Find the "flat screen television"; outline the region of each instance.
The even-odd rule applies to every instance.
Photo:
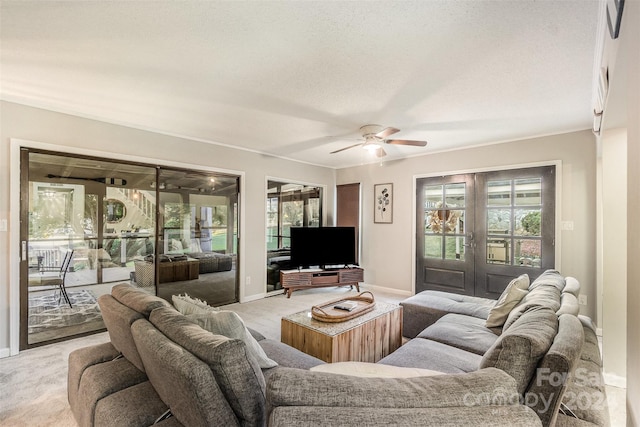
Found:
[[[295,268],[305,268],[317,266],[321,268],[334,267],[343,267],[348,265],[357,263],[356,254],[356,248],[355,227],[291,227],[290,234],[291,266]]]

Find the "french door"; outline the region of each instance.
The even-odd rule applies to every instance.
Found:
[[[527,272],[532,281],[545,270],[555,266],[555,166],[542,167],[418,179],[417,184],[417,198],[416,293],[426,290],[436,290],[492,298],[497,298],[513,277]]]

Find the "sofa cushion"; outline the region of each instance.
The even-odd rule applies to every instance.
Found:
[[[147,318],[148,318],[152,310],[158,307],[169,307],[171,306],[169,302],[159,297],[152,295],[126,284],[120,284],[112,287],[111,294],[116,300],[130,308],[140,313]]]
[[[549,269],[544,272],[539,276],[530,284],[529,288],[530,292],[539,286],[546,285],[554,286],[558,291],[562,292],[564,288],[566,283],[565,279],[559,272],[555,270]]]
[[[80,426],[94,425],[96,407],[99,401],[108,396],[119,391],[127,388],[147,381],[147,376],[125,358],[120,358],[113,360],[95,364],[89,367],[83,372],[77,392],[73,402],[69,394],[70,405],[74,410],[76,420]]]
[[[95,410],[95,426],[116,426],[120,427],[149,426],[153,424],[160,416],[168,410],[168,406],[162,401],[149,381],[144,382],[124,389],[109,395],[98,401]]]
[[[212,371],[207,364],[179,345],[172,341],[145,319],[140,319],[132,324],[132,333],[145,367],[150,381],[157,393],[180,423],[186,426],[201,426],[214,425],[235,426],[239,424],[237,419],[219,387]]]
[[[578,280],[575,278],[569,276],[565,278],[565,286],[562,291],[564,292],[562,293],[570,293],[576,297],[576,299],[579,295],[580,289],[580,284]]]
[[[206,302],[199,299],[190,297],[186,292],[184,295],[173,295],[172,298],[173,305],[178,311],[184,315],[193,314],[201,314],[206,313],[210,311],[218,311],[219,309],[215,307],[209,306]]]
[[[216,381],[225,397],[231,406],[237,418],[243,423],[258,425],[263,422],[265,409],[265,383],[263,375],[255,359],[249,355],[246,345],[242,341],[219,335],[215,335],[191,322],[184,316],[174,310],[160,308],[153,311],[149,319],[163,334],[207,364],[213,373]]]
[[[318,420],[322,420],[321,425],[384,427],[392,426],[413,427],[471,426],[496,427],[512,426],[533,427],[541,425],[533,411],[527,407],[522,405],[497,406],[491,405],[478,407],[414,408],[388,408],[350,407],[340,411],[336,411],[331,408],[310,406],[283,406],[275,408],[271,415],[269,423],[269,427],[285,427],[318,426]]]
[[[523,298],[528,293],[529,281],[529,276],[526,274],[522,274],[510,282],[501,295],[489,313],[486,322],[487,328],[503,326],[510,312]]]
[[[463,315],[455,314],[447,314],[432,325],[428,327],[416,337],[419,338],[429,339],[480,355],[485,354],[488,349],[493,345],[498,338],[498,334],[485,326],[485,321],[481,319]]]
[[[349,361],[345,362],[329,363],[316,366],[311,368],[309,371],[330,373],[342,375],[348,375],[361,377],[380,378],[405,378],[440,375],[444,375],[444,373],[425,369],[393,366],[376,363]]]
[[[496,301],[482,298],[436,291],[424,291],[406,299],[399,304],[403,307],[404,314],[403,317],[403,335],[410,338],[417,336],[422,330],[436,322],[440,318],[449,313],[461,314],[475,317],[486,320],[491,309],[495,305]]]
[[[317,358],[307,354],[295,348],[278,341],[270,339],[265,339],[258,342],[268,357],[274,361],[280,366],[294,368],[305,369],[309,369],[314,366],[326,363],[325,362]]]
[[[464,373],[478,370],[482,356],[434,341],[420,338],[415,338],[402,346],[394,352],[380,360],[378,363],[397,366],[427,369],[447,373]]]
[[[261,369],[265,369],[277,366],[277,363],[267,357],[267,356],[262,348],[248,330],[240,317],[236,312],[225,310],[196,314],[192,314],[185,316],[191,321],[197,324],[204,329],[212,333],[243,341],[246,347],[248,354],[256,360]]]
[[[563,292],[561,296],[560,307],[555,313],[559,316],[563,314],[570,314],[576,316],[579,314],[579,304],[578,300],[576,296],[570,293]]]
[[[549,349],[557,332],[558,324],[558,319],[554,311],[545,307],[533,306],[519,317],[508,330],[503,332],[498,339],[482,358],[479,368],[494,367],[503,370],[512,376],[516,381],[519,393],[524,393],[540,360]]]
[[[508,329],[520,316],[532,307],[546,307],[555,312],[559,310],[560,308],[561,291],[555,286],[546,284],[548,285],[540,285],[531,290],[531,286],[529,293],[523,297],[520,303],[513,308],[509,314],[506,321],[503,326],[503,331]]]
[[[518,405],[513,378],[501,371],[491,368],[466,374],[454,375],[438,375],[426,377],[400,378],[366,378],[317,372],[311,372],[287,368],[277,368],[268,383],[269,403],[274,406],[314,406],[331,408],[333,412],[346,412],[337,408],[356,407],[379,408],[475,407],[498,402],[507,405]]]
[[[143,318],[143,315],[136,311],[119,302],[110,295],[106,294],[98,297],[98,302],[112,345],[130,361],[135,366],[140,370],[144,372],[144,367],[133,339],[130,328],[134,321]]]

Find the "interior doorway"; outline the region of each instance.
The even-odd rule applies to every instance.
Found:
[[[356,243],[356,263],[360,264],[360,242],[361,200],[361,188],[360,183],[351,183],[351,184],[336,185],[336,225],[340,227],[355,227]]]

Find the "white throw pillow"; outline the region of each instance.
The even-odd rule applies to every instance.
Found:
[[[186,316],[189,320],[197,324],[204,329],[214,334],[221,335],[229,338],[242,340],[245,344],[248,354],[252,355],[262,369],[276,367],[277,363],[269,358],[256,340],[247,329],[243,321],[237,313],[225,310],[218,311],[209,311],[205,313],[195,314],[191,314]]]
[[[400,367],[388,365],[363,362],[338,362],[336,363],[324,364],[315,366],[310,369],[312,371],[362,377],[391,378],[405,378],[444,375],[444,373],[425,369],[405,367]]]
[[[502,293],[496,304],[489,313],[485,326],[489,328],[502,326],[506,321],[509,314],[514,307],[527,295],[530,282],[528,274],[524,274],[512,280]]]
[[[219,309],[215,307],[209,306],[206,302],[199,299],[190,297],[187,293],[184,295],[172,295],[172,301],[174,306],[178,311],[184,315],[195,314],[199,314],[206,313],[210,311],[219,311]]]

